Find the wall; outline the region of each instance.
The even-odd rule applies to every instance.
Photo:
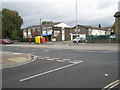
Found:
[[[65,28],[65,41],[70,41],[71,39],[71,28]]]
[[[94,35],[105,35],[105,31],[103,30],[92,29],[92,30],[91,34]]]
[[[119,42],[120,44],[120,16],[120,12],[116,12],[115,16],[114,14],[115,20],[115,32],[117,37],[115,38],[118,40],[119,40],[119,41],[116,42]]]
[[[62,32],[60,27],[53,27],[53,37],[51,37],[56,39],[56,41],[62,41]]]

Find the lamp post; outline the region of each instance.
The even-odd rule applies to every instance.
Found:
[[[109,45],[110,43],[110,39],[111,29],[109,29]]]
[[[78,44],[78,32],[77,21],[77,0],[76,1],[76,32],[77,38],[76,36],[77,40],[77,46]]]

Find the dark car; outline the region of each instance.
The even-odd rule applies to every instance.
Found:
[[[0,43],[3,44],[13,44],[14,42],[12,40],[8,39],[0,39]]]

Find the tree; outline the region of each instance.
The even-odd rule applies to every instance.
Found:
[[[101,28],[101,24],[100,23],[98,27]]]
[[[21,35],[21,25],[23,24],[23,20],[20,15],[19,15],[17,11],[15,11],[8,9],[4,8],[3,10],[2,8],[2,37],[5,38],[14,38],[22,36]],[[13,37],[14,36],[16,37]]]
[[[116,30],[115,24],[115,22],[112,26],[112,29],[115,34],[115,28]]]

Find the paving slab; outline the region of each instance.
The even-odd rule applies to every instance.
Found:
[[[22,53],[18,53],[14,52],[16,53],[12,52],[2,52],[2,54],[0,56],[1,60],[0,61],[0,69],[13,67],[25,64],[26,63],[33,61],[37,58],[37,56],[29,54]]]

